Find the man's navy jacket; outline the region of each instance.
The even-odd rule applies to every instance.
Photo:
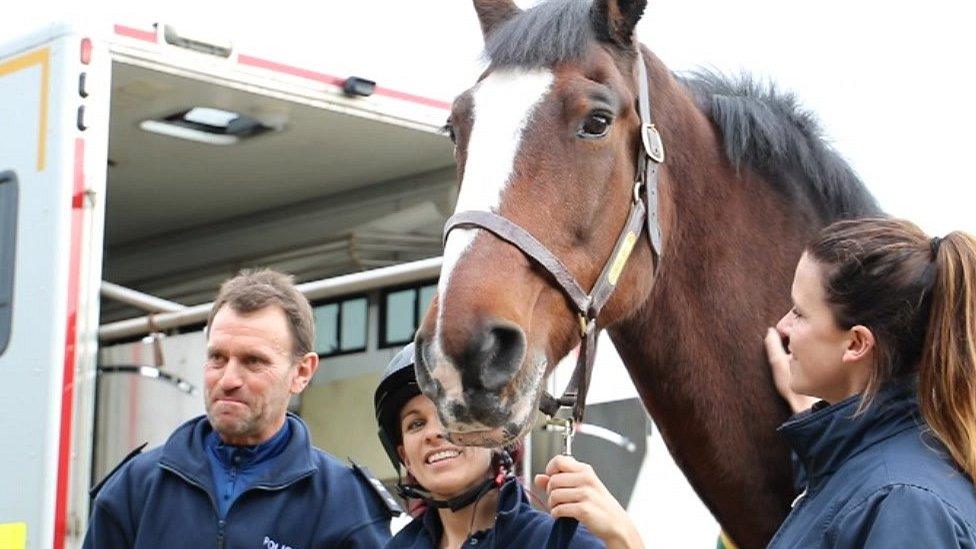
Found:
[[[807,475],[807,488],[769,545],[773,548],[898,548],[903,547],[976,548],[976,491],[972,482],[947,455],[944,446],[930,435],[920,417],[914,387],[907,383],[892,383],[882,389],[873,403],[861,415],[855,415],[860,399],[857,395],[827,408],[818,406],[791,419],[780,428],[798,455]]]
[[[311,446],[306,426],[298,417],[288,414],[292,436],[286,447],[263,474],[233,502],[224,521],[218,518],[209,461],[205,455],[204,440],[212,428],[204,415],[189,421],[175,431],[163,446],[137,456],[110,475],[95,499],[84,547],[103,549],[189,547],[302,549],[316,547],[381,547],[390,537],[389,514],[365,480],[333,457]]]

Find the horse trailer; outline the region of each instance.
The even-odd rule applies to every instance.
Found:
[[[439,133],[450,103],[383,87],[364,75],[333,76],[238,52],[230,42],[180,31],[166,24],[142,29],[123,25],[93,30],[60,23],[0,46],[0,368],[3,378],[0,402],[0,487],[0,546],[78,547],[85,531],[91,486],[130,450],[129,439],[159,443],[177,423],[202,411],[198,366],[204,354],[199,326],[172,328],[166,319],[210,300],[219,281],[242,267],[268,265],[293,273],[302,282],[439,256],[440,227],[452,206],[455,179],[451,143]],[[409,284],[421,277],[436,278],[437,267],[429,261],[418,269],[403,269],[381,279],[382,284]],[[321,322],[347,321],[365,312],[357,303],[325,306]],[[147,314],[154,313],[148,332],[118,330],[118,322]],[[334,351],[362,346],[336,324]],[[150,331],[172,335],[155,344],[140,341]],[[342,286],[361,293],[377,281]],[[144,346],[166,354],[138,355]]]

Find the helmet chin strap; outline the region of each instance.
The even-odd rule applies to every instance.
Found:
[[[497,486],[494,478],[486,478],[482,483],[478,484],[461,494],[452,498],[445,500],[436,499],[427,491],[415,485],[408,485],[398,484],[397,489],[399,495],[405,498],[420,499],[424,501],[429,507],[438,509],[447,508],[455,512],[470,505],[482,497]]]
[[[417,485],[407,485],[403,483],[399,473],[399,467],[397,467],[398,481],[396,486],[398,495],[404,498],[419,499],[425,502],[429,507],[437,509],[449,508],[453,513],[474,503],[493,489],[501,487],[508,478],[514,477],[515,471],[512,458],[508,451],[502,449],[499,453],[501,462],[502,473],[496,474],[492,471],[484,481],[475,485],[459,495],[445,500],[437,499],[428,491]]]

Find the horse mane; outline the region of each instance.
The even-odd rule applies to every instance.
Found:
[[[579,61],[584,58],[588,45],[597,39],[590,18],[590,0],[569,0],[560,2],[550,1],[541,3],[523,11],[502,24],[486,38],[484,55],[494,67],[517,67],[529,69],[551,66],[561,62]]]
[[[814,209],[825,224],[839,219],[880,215],[882,210],[850,166],[827,142],[816,116],[802,107],[793,94],[779,91],[774,84],[757,79],[746,72],[733,78],[705,69],[699,69],[678,78],[690,90],[700,108],[713,122],[721,134],[726,156],[738,170],[744,164],[769,179],[773,187],[792,200],[805,202]]]

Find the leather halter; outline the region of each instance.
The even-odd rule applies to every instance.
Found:
[[[576,309],[580,324],[581,345],[576,367],[563,396],[557,399],[545,392],[539,410],[553,417],[560,406],[572,407],[572,420],[577,424],[582,422],[599,330],[596,322],[603,307],[609,299],[628,259],[645,225],[652,246],[653,266],[655,271],[662,253],[657,194],[659,165],[664,162],[664,150],[661,138],[651,119],[647,72],[642,53],[638,51],[636,66],[638,93],[638,108],[641,124],[641,146],[637,156],[637,173],[628,217],[609,258],[591,291],[585,292],[565,264],[525,229],[508,219],[493,212],[469,210],[457,213],[447,220],[443,235],[445,243],[450,232],[456,228],[478,228],[486,230],[517,248],[548,271]]]

